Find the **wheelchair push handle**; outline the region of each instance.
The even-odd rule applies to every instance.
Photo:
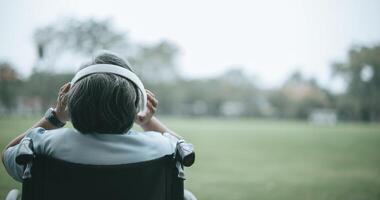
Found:
[[[181,162],[184,166],[189,167],[195,162],[195,157],[194,146],[190,143],[188,143],[183,140],[179,140],[177,143],[177,153],[179,154],[179,158]]]
[[[33,151],[33,141],[29,138],[25,137],[20,143],[19,147],[18,147],[17,151],[16,160],[15,158],[17,164],[22,165],[27,165],[28,163],[32,163],[35,157],[35,155]]]

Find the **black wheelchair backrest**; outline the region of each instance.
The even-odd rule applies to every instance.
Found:
[[[22,200],[83,200],[87,199],[92,200],[183,200],[183,194],[184,190],[183,183],[183,179],[178,177],[178,169],[173,155],[169,155],[153,160],[129,164],[111,165],[89,165],[73,163],[68,162],[45,156],[40,156],[36,155],[31,170],[31,177],[23,181]]]

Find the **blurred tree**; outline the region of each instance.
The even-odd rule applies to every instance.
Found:
[[[28,80],[29,84],[25,88],[25,93],[31,96],[39,96],[42,100],[44,106],[48,106],[55,102],[56,94],[60,85],[72,78],[73,74],[65,72],[65,74],[57,74],[57,68],[70,68],[70,72],[80,64],[90,60],[95,52],[102,50],[110,50],[131,61],[132,67],[141,77],[148,88],[153,89],[160,88],[160,92],[165,96],[172,96],[177,94],[177,93],[167,89],[173,87],[164,84],[161,88],[157,84],[160,82],[173,81],[177,80],[179,76],[177,71],[176,58],[178,51],[178,47],[167,41],[161,41],[152,45],[148,45],[134,44],[128,40],[127,33],[121,31],[117,31],[112,25],[112,21],[108,20],[104,20],[86,19],[82,20],[72,19],[65,19],[39,29],[35,32],[34,36],[37,52],[39,59],[32,74]],[[170,108],[164,106],[161,110],[166,110]]]
[[[11,64],[5,62],[1,62],[3,63],[0,63],[0,101],[2,105],[6,110],[7,112],[11,112],[16,106],[17,101],[18,90],[21,83],[16,72],[13,68]]]
[[[155,44],[151,45],[134,44],[129,41],[126,32],[118,31],[112,26],[112,20],[104,20],[86,19],[82,20],[72,19],[66,19],[41,28],[35,32],[34,36],[37,52],[39,59],[36,65],[36,71],[44,71],[55,72],[57,68],[68,68],[68,66],[75,66],[89,60],[98,50],[108,50],[117,53],[121,56],[130,60],[133,68],[145,81],[155,83],[163,81],[173,81],[178,79],[179,75],[177,68],[176,58],[178,53],[178,47],[168,41],[161,41]]]
[[[152,45],[142,45],[138,46],[137,51],[134,55],[129,57],[129,59],[133,65],[136,72],[142,76],[142,79],[150,83],[155,84],[161,82],[173,82],[179,79],[179,75],[178,68],[176,61],[178,53],[178,47],[168,41],[161,41],[157,43]]]
[[[129,46],[128,39],[127,41],[126,33],[117,31],[113,28],[111,20],[103,20],[87,19],[83,20],[71,19],[65,19],[41,28],[35,31],[34,36],[38,57],[39,55],[39,61],[36,66],[38,70],[46,71],[47,70],[53,72],[55,68],[61,65],[65,65],[69,64],[73,65],[73,60],[87,60],[92,57],[95,52],[101,50],[111,50],[117,52],[124,52]]]
[[[344,78],[347,84],[347,90],[345,94],[338,99],[338,106],[340,115],[346,118],[353,119],[357,119],[367,121],[376,121],[380,120],[380,45],[372,47],[355,47],[350,50],[348,54],[348,60],[344,63],[337,63],[332,66],[334,74]]]
[[[232,67],[216,79],[214,87],[217,88],[216,92],[218,93],[219,99],[222,103],[222,110],[226,110],[228,114],[229,107],[239,110],[239,107],[242,107],[241,113],[238,115],[245,116],[261,116],[262,109],[261,111],[263,100],[262,95],[254,84],[253,78],[248,76],[240,67]]]
[[[65,83],[69,81],[75,74],[57,74],[46,72],[35,72],[27,79],[22,91],[23,95],[27,97],[36,97],[40,98],[43,109],[51,107],[55,104],[58,93],[59,88]]]
[[[288,79],[282,87],[278,90],[274,90],[270,95],[270,101],[276,110],[278,117],[288,117],[302,119],[307,119],[309,115],[314,109],[327,108],[332,106],[330,97],[327,91],[318,86],[317,82],[313,78],[309,80],[303,77],[301,72],[295,71],[290,75]]]

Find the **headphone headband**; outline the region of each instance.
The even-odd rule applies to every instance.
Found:
[[[82,69],[77,72],[74,77],[71,81],[71,86],[72,86],[82,78],[89,75],[97,73],[110,73],[118,75],[123,77],[131,81],[137,86],[140,91],[142,95],[142,97],[139,103],[140,113],[142,113],[146,111],[147,98],[147,95],[143,84],[136,74],[135,74],[131,71],[125,68],[116,65],[108,64],[95,64]]]

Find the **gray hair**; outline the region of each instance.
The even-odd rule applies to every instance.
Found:
[[[136,85],[127,79],[117,75],[108,73],[98,73],[89,75],[81,79],[73,85],[68,94],[68,107],[72,123],[75,128],[82,133],[93,133],[116,134],[120,134],[126,132],[133,126],[134,120],[138,111],[139,93]],[[96,56],[95,57],[92,62],[81,67],[81,69],[96,64],[113,64],[127,69],[132,70],[126,61],[111,53],[103,53]]]

